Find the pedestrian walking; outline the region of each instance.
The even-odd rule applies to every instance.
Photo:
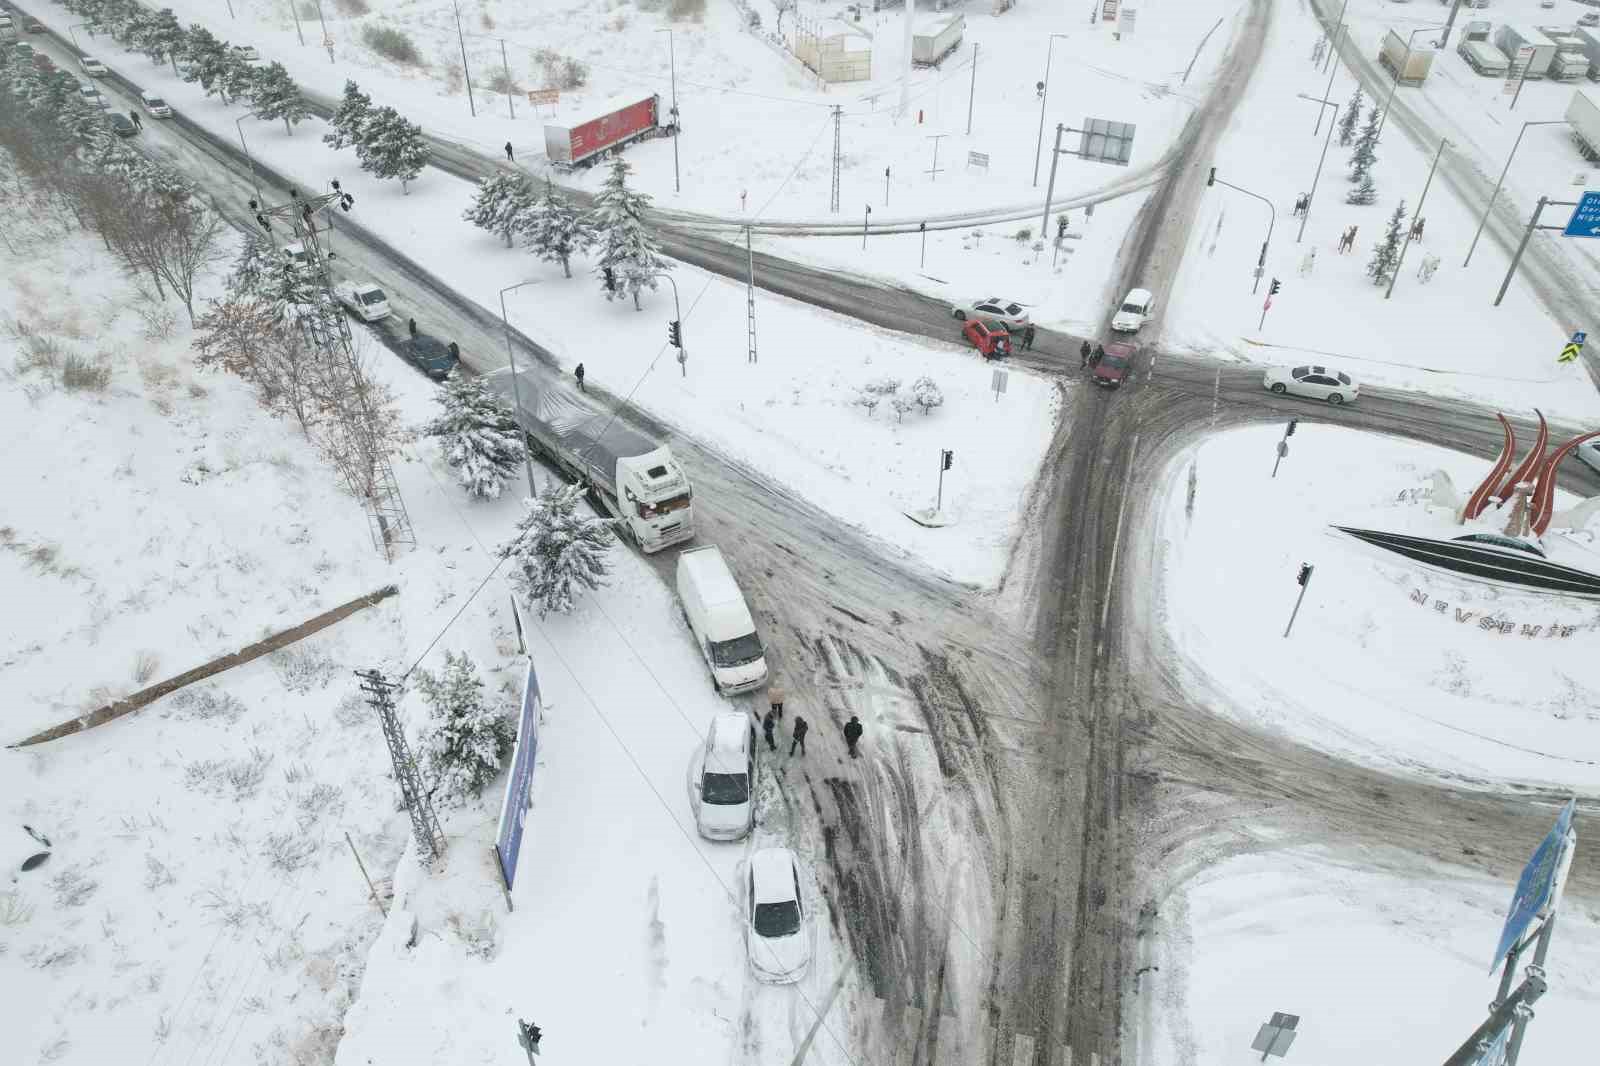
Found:
[[[584,365],[580,362],[575,369],[575,376],[577,385],[581,392],[587,392],[584,384],[585,374],[585,370]]]
[[[1080,354],[1081,360],[1080,369],[1087,368],[1092,351],[1090,343],[1085,339],[1080,346]]]
[[[771,751],[776,752],[777,748],[774,737],[776,718],[774,711],[769,710],[763,720],[762,726],[765,739]]]
[[[849,753],[852,758],[860,757],[857,746],[864,730],[857,716],[853,715],[843,729]]]
[[[408,329],[410,337],[415,338],[418,334],[418,328],[414,318],[408,318]]]
[[[1423,237],[1425,226],[1425,218],[1419,217],[1416,221],[1414,226],[1413,239],[1417,241],[1421,241]]]
[[[789,755],[793,756],[797,746],[802,756],[806,755],[805,738],[809,730],[809,726],[805,719],[797,714],[794,722],[791,745]]]
[[[136,110],[130,110],[129,115],[132,122],[136,130],[142,132],[142,119]]]
[[[1102,345],[1097,343],[1089,360],[1089,367],[1096,368],[1103,359],[1105,355],[1105,351]]]
[[[1346,247],[1346,252],[1353,252],[1358,229],[1358,225],[1352,225],[1348,232]]]
[[[1030,322],[1022,331],[1022,348],[1025,350],[1031,350],[1035,336],[1035,328]]]
[[[504,146],[505,153],[509,162],[514,162],[513,144],[508,141]]]
[[[780,722],[783,718],[785,693],[781,687],[775,683],[768,686],[768,693],[770,708]]]

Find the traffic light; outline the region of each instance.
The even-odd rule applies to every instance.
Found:
[[[542,1035],[539,1027],[532,1023],[525,1022],[518,1019],[518,1038],[519,1044],[530,1056],[539,1054],[539,1043]]]
[[[1216,168],[1211,166],[1207,183],[1207,187],[1213,187],[1216,180]]]
[[[681,323],[677,320],[669,322],[668,332],[669,342],[675,348],[683,348],[682,342]]]
[[[1306,586],[1312,573],[1313,569],[1311,564],[1302,564],[1298,571],[1297,580],[1297,584],[1303,587]]]
[[[1291,419],[1288,423],[1284,434],[1285,438],[1293,436],[1298,423],[1298,419]]]
[[[603,267],[602,270],[604,285],[608,292],[616,292],[616,281],[613,268],[608,265]]]
[[[1274,296],[1278,294],[1281,288],[1281,283],[1279,279],[1273,277],[1269,289],[1269,296]]]
[[[953,464],[953,451],[949,450],[942,450],[943,464],[941,469],[946,470],[951,469]]]
[[[1068,228],[1068,218],[1066,214],[1061,214],[1057,220],[1057,233],[1058,239],[1065,236]]]

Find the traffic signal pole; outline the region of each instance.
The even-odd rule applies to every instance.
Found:
[[[1302,564],[1298,576],[1298,581],[1300,585],[1300,592],[1283,635],[1284,639],[1288,637],[1303,601],[1314,567],[1310,564]]]
[[[941,450],[941,458],[938,479],[938,487],[936,499],[935,514],[942,508],[942,484],[944,472],[953,466],[953,452],[949,450]]]

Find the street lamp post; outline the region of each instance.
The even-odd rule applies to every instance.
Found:
[[[1486,223],[1487,218],[1508,174],[1509,168],[1522,138],[1529,126],[1534,125],[1566,124],[1566,120],[1540,120],[1525,122],[1522,126],[1505,163],[1498,181],[1481,217],[1463,264],[1464,268],[1470,264],[1470,260]]]
[[[1207,186],[1218,184],[1253,197],[1265,203],[1269,209],[1269,227],[1259,255],[1252,293],[1257,293],[1259,286],[1259,282],[1263,272],[1265,259],[1275,225],[1275,207],[1267,198],[1216,177],[1216,168],[1212,166]]]
[[[1417,33],[1437,29],[1446,28],[1444,24],[1421,27],[1414,29],[1408,34],[1406,48],[1401,61],[1396,67],[1395,74],[1391,89],[1376,132],[1376,136],[1381,138],[1381,133],[1386,121],[1402,75],[1407,66],[1414,38]]]
[[[260,116],[253,112],[240,117],[236,121],[236,126],[241,144],[249,166],[253,187],[258,201],[263,200],[259,185],[256,170],[242,131],[242,122],[247,118],[255,118]]]
[[[1050,35],[1047,51],[1047,62],[1044,74],[1044,79],[1039,83],[1040,105],[1039,125],[1036,143],[1036,154],[1033,178],[1033,187],[1037,187],[1039,167],[1042,151],[1042,135],[1044,126],[1046,105],[1051,64],[1053,56],[1053,43],[1055,39],[1067,36],[1066,34],[1055,33]]]
[[[1443,150],[1452,142],[1442,137],[1416,208],[1413,219],[1422,219],[1422,210]],[[1391,297],[1404,260],[1406,251],[1411,243],[1411,232],[1409,231],[1401,247],[1390,282],[1385,294],[1385,300]]]
[[[1317,100],[1304,94],[1297,94],[1304,98],[1320,104],[1319,113],[1329,107],[1335,109],[1331,119],[1313,182],[1302,216],[1302,223],[1297,235],[1296,243],[1301,243],[1317,189],[1334,128],[1337,124],[1339,106],[1325,99]]]
[[[679,112],[675,84],[675,49],[673,33],[669,27],[655,31],[668,33],[669,39],[669,66],[671,82],[672,104],[671,116],[673,129],[672,135],[674,155],[674,168],[675,192],[682,192],[679,173],[679,150],[678,146],[679,128]]]
[[[1332,36],[1333,45],[1329,48],[1330,53],[1336,49],[1339,37],[1347,32],[1347,26],[1341,21],[1337,29]],[[1322,99],[1326,100],[1331,93],[1331,84],[1337,72],[1337,66],[1330,66],[1328,81]],[[1320,130],[1320,123],[1323,116],[1323,109],[1319,108],[1317,124],[1314,128],[1314,137]],[[1346,8],[1348,5],[1348,0],[1346,0]]]
[[[520,429],[522,412],[515,360],[505,298],[507,293],[527,285],[539,283],[535,280],[528,280],[500,290],[500,301],[507,348],[513,386],[513,396],[516,407],[515,415]],[[535,487],[530,452],[524,439],[524,450],[525,468],[530,497],[537,497],[538,493]]]

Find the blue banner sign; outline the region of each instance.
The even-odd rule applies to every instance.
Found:
[[[541,704],[537,675],[530,656],[524,685],[516,743],[509,772],[497,836],[496,849],[505,886],[508,892],[513,888],[523,834],[524,822],[530,799],[532,779],[538,744],[538,722]]]

